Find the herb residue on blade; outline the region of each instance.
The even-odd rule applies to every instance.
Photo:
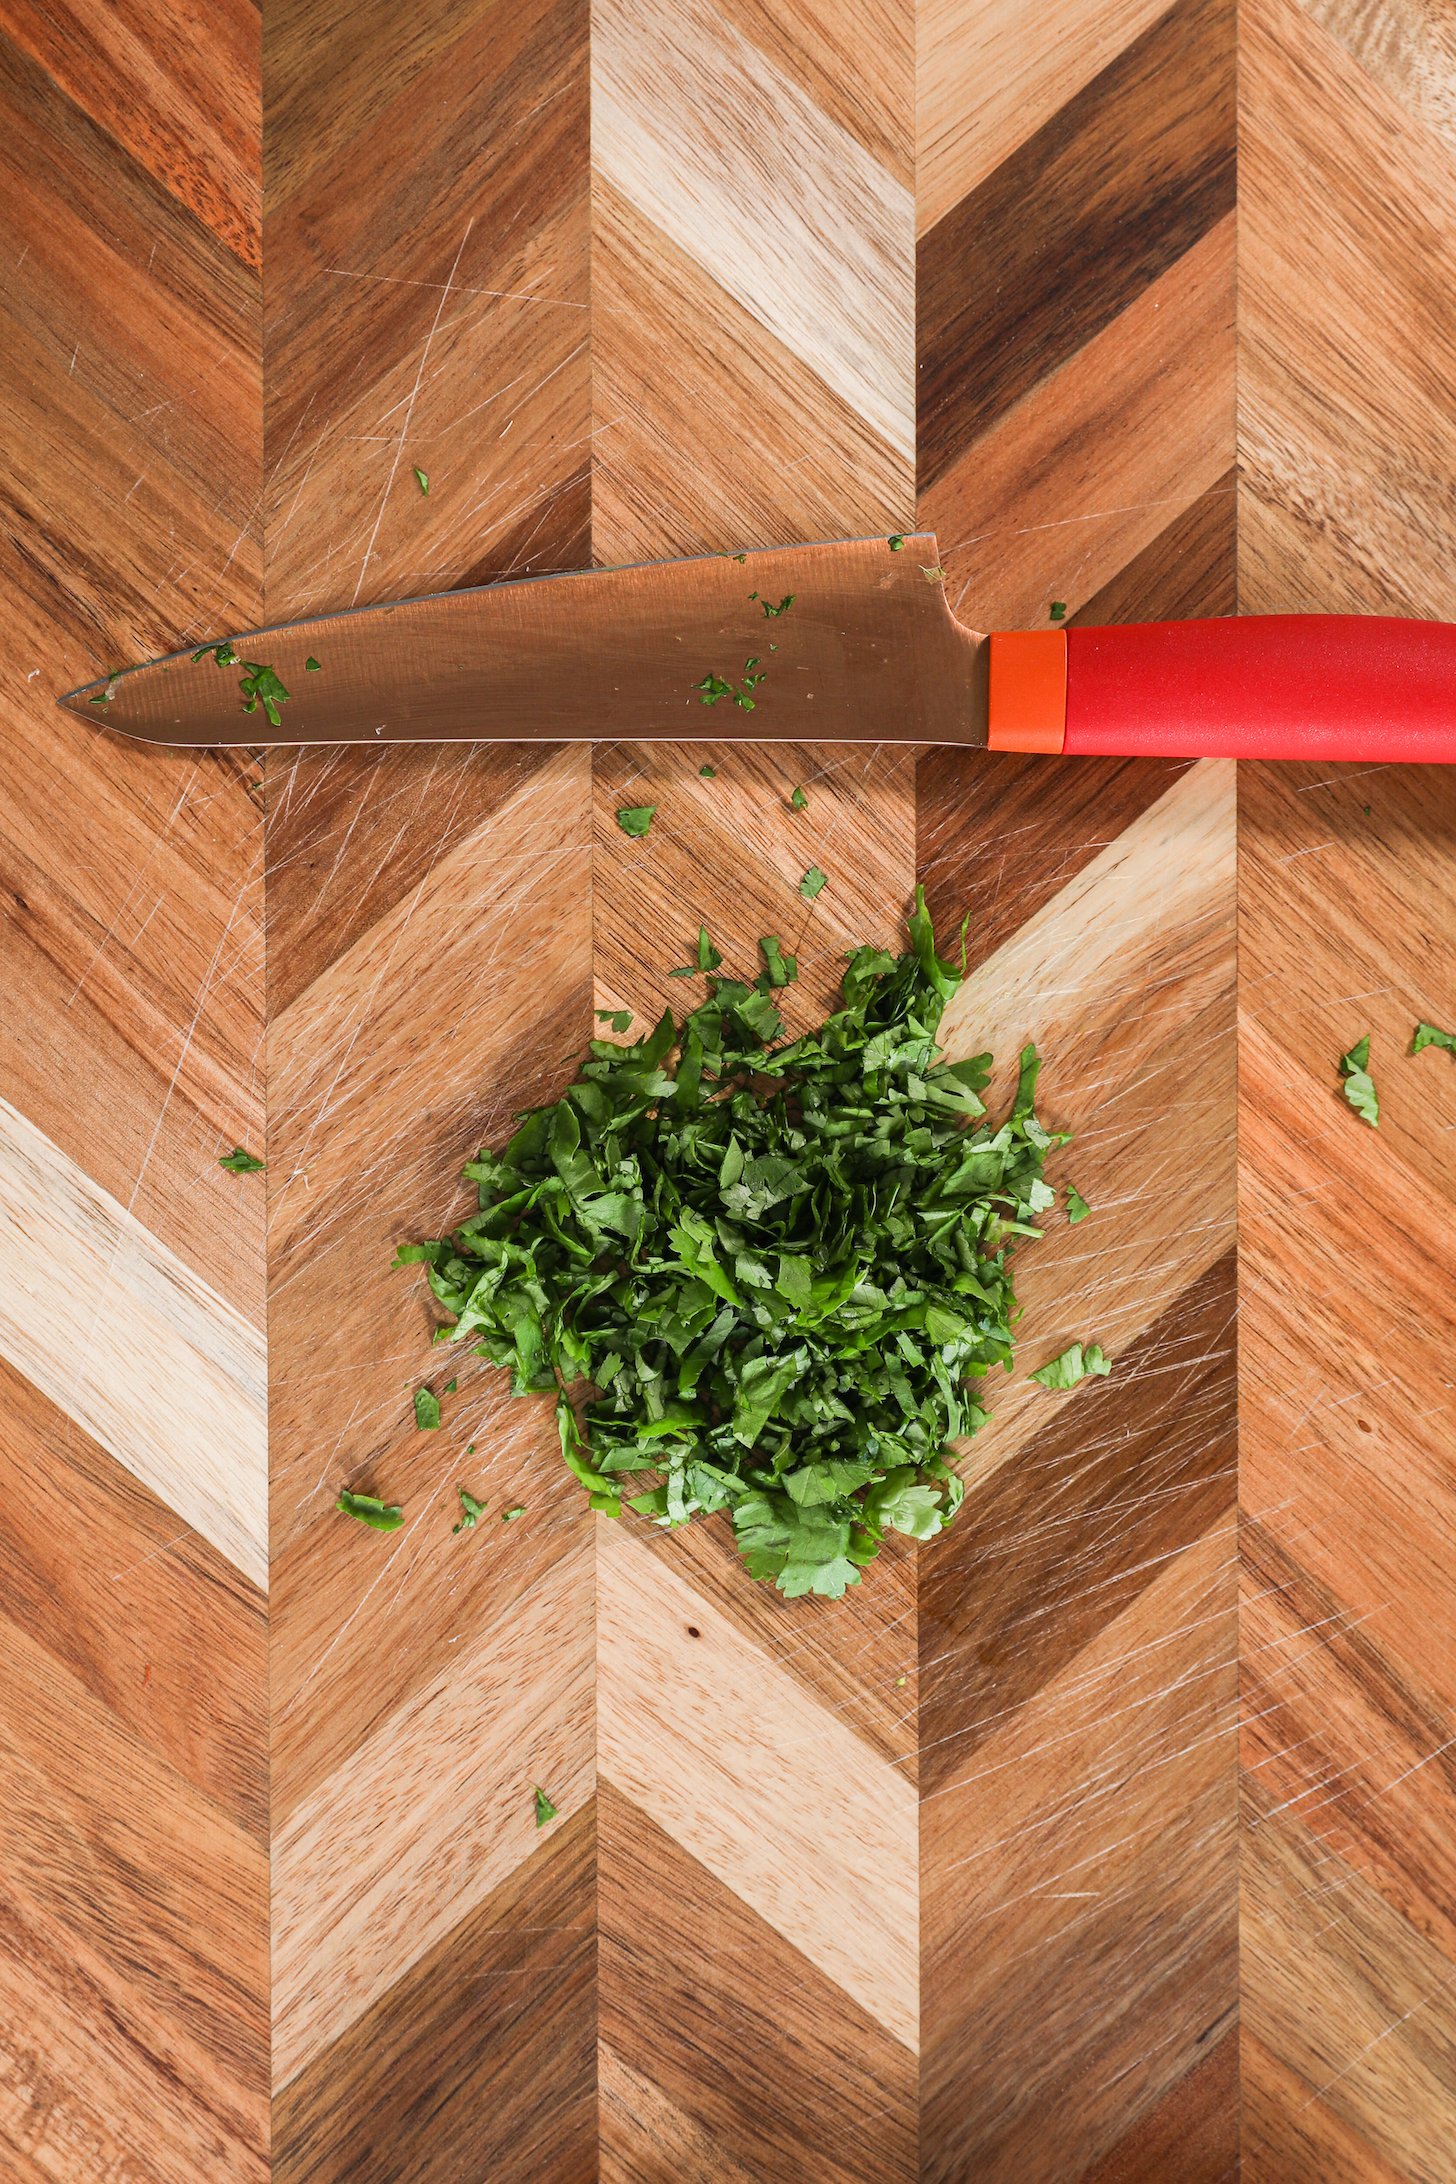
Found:
[[[940,957],[920,894],[903,956],[864,946],[849,958],[839,1010],[818,1028],[785,1044],[770,980],[711,979],[709,998],[678,1022],[669,1008],[650,1035],[628,1046],[595,1040],[578,1079],[557,1103],[528,1114],[506,1147],[468,1163],[481,1209],[449,1239],[401,1247],[397,1264],[426,1263],[435,1296],[455,1320],[444,1332],[510,1372],[514,1394],[554,1393],[563,1458],[603,1514],[631,1511],[665,1528],[726,1510],[750,1573],[792,1594],[842,1595],[891,1530],[926,1539],[949,1523],[962,1499],[946,1445],[986,1422],[978,1384],[1012,1359],[1012,1251],[1018,1238],[1036,1236],[1046,1153],[1066,1139],[1041,1127],[1033,1110],[1038,1060],[1028,1047],[1010,1115],[997,1124],[983,1107],[991,1057],[940,1063],[936,1032],[960,975]]]

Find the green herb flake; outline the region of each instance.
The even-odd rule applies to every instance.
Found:
[[[308,656],[305,661],[305,671],[310,672],[319,671],[320,667],[319,661],[314,656]]]
[[[428,474],[421,468],[416,465],[412,471],[421,495],[428,495],[430,488]]]
[[[716,777],[716,768],[710,764],[705,764],[699,768],[700,777],[711,779]]]
[[[219,1158],[218,1165],[222,1168],[236,1174],[249,1174],[263,1171],[266,1164],[241,1146],[235,1146],[231,1152]]]
[[[802,786],[796,786],[792,792],[790,799],[791,807],[796,811],[802,811],[807,807],[808,801],[806,792]]]
[[[435,1430],[441,1425],[441,1410],[439,1400],[429,1388],[421,1386],[415,1390],[413,1400],[414,1416],[417,1430]]]
[[[103,690],[89,699],[88,703],[95,705],[110,704],[113,700],[118,681],[125,670],[115,670],[110,673]],[[200,655],[194,655],[195,660]]]
[[[1050,603],[1049,612],[1049,618],[1053,621],[1064,621],[1067,611],[1067,606],[1065,601],[1054,600]]]
[[[944,583],[947,575],[946,569],[941,565],[921,565],[921,572],[927,581],[933,584]]]
[[[619,808],[615,815],[617,824],[623,833],[634,838],[645,837],[648,833],[657,809],[655,805]]]
[[[1342,1091],[1348,1104],[1370,1127],[1379,1127],[1379,1103],[1377,1090],[1369,1071],[1370,1036],[1367,1032],[1348,1052],[1341,1056],[1339,1065],[1343,1080]]]
[[[445,1384],[442,1393],[449,1394],[456,1392],[458,1385],[458,1380],[453,1378]]]
[[[543,1790],[538,1785],[534,1790],[534,1807],[536,1828],[540,1829],[557,1816],[557,1807]]]
[[[1111,1372],[1111,1362],[1097,1345],[1075,1342],[1028,1377],[1049,1390],[1069,1390],[1087,1377],[1102,1377]]]
[[[1075,1186],[1069,1183],[1066,1186],[1066,1215],[1069,1225],[1076,1225],[1086,1218],[1092,1209],[1089,1204]]]
[[[805,900],[812,900],[827,886],[827,875],[816,865],[810,867],[803,875],[798,884],[798,892]]]
[[[779,936],[763,936],[758,944],[765,965],[763,977],[770,990],[779,989],[798,979],[797,957],[782,954]]]
[[[633,1012],[625,1009],[618,1010],[596,1010],[597,1021],[607,1024],[612,1031],[618,1034],[624,1034],[630,1030],[633,1020]]]
[[[466,1488],[456,1485],[462,1513],[460,1518],[452,1527],[452,1535],[475,1528],[486,1511],[487,1504],[473,1496]]]
[[[796,595],[792,593],[786,595],[776,604],[760,599],[763,616],[769,619],[779,618],[791,608],[794,603]],[[754,598],[758,597],[757,593],[749,595]]]
[[[1416,1025],[1409,1052],[1414,1056],[1429,1047],[1436,1047],[1456,1055],[1456,1033],[1444,1030],[1425,1022],[1421,1022]]]
[[[403,1509],[398,1505],[388,1504],[372,1496],[357,1494],[345,1489],[339,1493],[335,1506],[338,1511],[355,1519],[369,1528],[381,1531],[396,1531],[403,1524]]]
[[[894,534],[889,537],[887,543],[891,552],[896,553],[902,551],[905,544],[905,534]]]
[[[244,670],[238,685],[242,698],[242,711],[251,713],[261,704],[266,717],[274,728],[281,726],[281,705],[291,695],[271,665],[246,660],[241,662]]]
[[[863,946],[849,956],[835,1013],[790,1041],[775,1003],[793,959],[765,935],[757,979],[714,972],[706,999],[619,1047],[595,1041],[575,1081],[554,1103],[522,1115],[509,1141],[467,1163],[479,1205],[450,1238],[401,1247],[401,1264],[425,1263],[446,1336],[506,1373],[515,1396],[553,1395],[563,1461],[602,1517],[670,1529],[724,1513],[749,1574],[788,1595],[842,1596],[894,1535],[931,1541],[953,1520],[964,1493],[950,1461],[956,1444],[985,1426],[981,1382],[1013,1361],[1014,1255],[1040,1233],[1021,1209],[1041,1203],[1047,1155],[1067,1141],[1035,1116],[1036,1054],[1026,1049],[1010,1113],[987,1115],[990,1055],[942,1060],[937,1031],[962,974],[940,956],[922,894],[918,894],[904,954]]]
[[[501,1523],[509,1523],[523,1516],[526,1512],[525,1505],[515,1505],[501,1512]]]

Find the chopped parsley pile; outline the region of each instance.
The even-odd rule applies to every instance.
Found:
[[[530,1113],[500,1153],[482,1152],[464,1171],[478,1186],[480,1210],[449,1239],[401,1247],[399,1264],[426,1263],[435,1295],[454,1321],[440,1330],[509,1372],[514,1394],[554,1393],[563,1457],[599,1511],[616,1518],[626,1508],[664,1528],[727,1511],[748,1571],[790,1595],[842,1596],[892,1531],[927,1540],[952,1521],[962,1497],[946,1448],[986,1423],[981,1383],[1012,1360],[1012,1252],[1053,1202],[1043,1163],[1064,1137],[1043,1128],[1033,1110],[1039,1059],[1028,1046],[1010,1114],[997,1122],[982,1103],[992,1058],[939,1062],[936,1030],[961,977],[941,956],[919,892],[903,956],[864,946],[849,957],[839,1010],[815,1030],[786,1043],[774,995],[789,963],[775,944],[754,983],[716,975],[717,952],[699,942],[708,997],[679,1021],[670,1010],[636,1043],[593,1042],[578,1079],[558,1102]],[[1095,1349],[1076,1360],[1083,1373],[1107,1369]]]

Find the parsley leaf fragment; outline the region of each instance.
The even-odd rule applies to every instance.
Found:
[[[338,1511],[355,1519],[369,1528],[382,1531],[397,1530],[403,1524],[403,1511],[399,1505],[387,1504],[378,1498],[354,1493],[344,1488],[338,1495],[335,1506]]]
[[[1416,1027],[1409,1052],[1414,1055],[1431,1046],[1456,1054],[1456,1033],[1446,1031],[1425,1022],[1419,1022]]]
[[[810,900],[817,896],[827,884],[827,875],[816,865],[809,868],[803,875],[798,885],[798,892],[805,900]]]
[[[1068,1182],[1066,1186],[1066,1217],[1069,1225],[1075,1225],[1087,1217],[1092,1208],[1075,1186]]]
[[[617,824],[623,833],[631,837],[637,838],[646,837],[657,809],[655,805],[619,808],[615,815]]]
[[[414,1416],[417,1430],[435,1430],[441,1425],[441,1410],[439,1400],[429,1388],[423,1386],[415,1390],[413,1400]]]
[[[1028,1377],[1050,1391],[1070,1389],[1086,1377],[1104,1377],[1111,1372],[1111,1363],[1098,1345],[1075,1342]]]
[[[887,539],[890,552],[898,552],[904,549],[905,539],[904,534],[894,534]]]
[[[526,1514],[525,1505],[515,1505],[502,1512],[501,1523],[509,1523]]]
[[[633,1019],[633,1012],[625,1009],[619,1010],[599,1010],[595,1011],[597,1021],[605,1023],[616,1033],[621,1034],[630,1030]]]
[[[1013,1253],[1039,1233],[1027,1210],[1049,1200],[1044,1161],[1066,1139],[1035,1116],[1036,1054],[1026,1049],[1010,1114],[987,1115],[990,1055],[942,1060],[937,1027],[962,975],[939,955],[923,896],[918,894],[904,954],[863,946],[849,956],[835,1013],[815,1029],[788,1041],[774,998],[794,962],[766,935],[757,980],[711,972],[707,998],[680,1018],[671,1009],[632,1043],[594,1042],[576,1080],[554,1104],[523,1114],[510,1141],[466,1164],[479,1204],[450,1237],[401,1247],[397,1264],[423,1264],[445,1319],[439,1332],[509,1374],[512,1394],[553,1401],[563,1460],[600,1514],[670,1530],[717,1514],[729,1520],[748,1573],[787,1594],[836,1598],[857,1583],[890,1534],[930,1540],[954,1519],[964,1491],[950,1463],[954,1444],[985,1426],[982,1381],[1013,1358]],[[1107,1370],[1090,1350],[1083,1371]]]
[[[557,1816],[557,1808],[545,1792],[538,1786],[534,1790],[535,1825],[539,1829]]]
[[[806,792],[802,786],[796,786],[791,794],[790,801],[791,807],[797,811],[801,811],[807,807],[808,800]]]
[[[1049,618],[1053,621],[1059,621],[1064,620],[1067,610],[1066,601],[1055,600],[1050,603],[1049,612]]]
[[[716,768],[710,764],[705,764],[699,768],[700,776],[704,778],[716,778]]]
[[[422,495],[429,495],[429,479],[427,473],[416,465],[413,470],[413,474]]]
[[[452,1527],[452,1536],[463,1530],[474,1529],[485,1512],[487,1504],[473,1496],[468,1490],[461,1486],[456,1486],[462,1512],[460,1519]]]
[[[1368,1069],[1370,1038],[1368,1033],[1340,1058],[1344,1097],[1353,1110],[1372,1127],[1379,1127],[1379,1104],[1377,1091]]]
[[[266,1163],[241,1146],[236,1146],[229,1154],[219,1157],[218,1163],[220,1167],[237,1174],[250,1174],[264,1170]]]

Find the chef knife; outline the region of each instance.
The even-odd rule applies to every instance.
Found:
[[[136,738],[180,746],[629,739],[925,743],[1053,754],[1385,761],[1456,761],[1456,626],[1372,616],[1268,616],[982,634],[959,622],[946,597],[933,533],[724,554],[505,582],[322,616],[234,636],[220,667],[214,651],[178,653],[72,691],[59,702]],[[286,691],[273,721],[261,701],[246,711],[239,684],[254,666],[270,667]]]

